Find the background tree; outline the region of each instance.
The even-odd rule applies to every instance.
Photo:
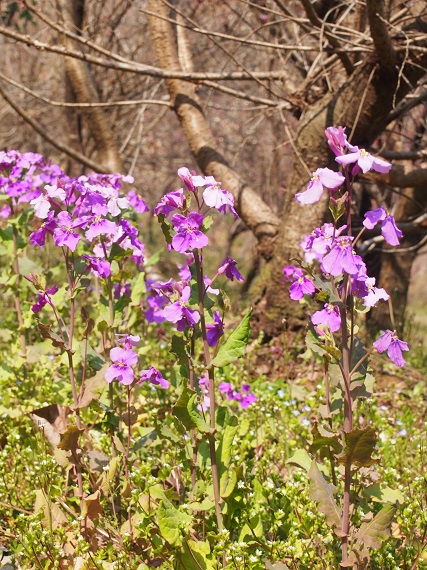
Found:
[[[210,2],[151,0],[147,2],[82,0],[78,3],[62,0],[55,3],[2,3],[0,92],[7,104],[1,105],[3,146],[40,151],[59,161],[72,158],[73,168],[130,171],[153,204],[171,183],[170,171],[190,160],[187,144],[199,169],[214,176],[235,195],[239,214],[257,241],[256,261],[260,264],[258,324],[269,337],[281,331],[283,316],[296,325],[305,317],[290,305],[282,279],[282,266],[301,254],[299,243],[309,227],[319,225],[326,215],[326,199],[304,211],[292,196],[303,189],[316,167],[334,162],[322,134],[327,125],[345,124],[351,141],[396,162],[387,178],[365,177],[354,206],[361,215],[372,201],[392,208],[408,236],[397,254],[391,253],[374,233],[362,245],[382,284],[388,286],[401,320],[404,309],[410,268],[425,235],[425,133],[427,9],[424,2],[367,0],[363,2],[248,0]],[[381,325],[388,325],[386,314],[376,314]]]

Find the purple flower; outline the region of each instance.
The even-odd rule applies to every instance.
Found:
[[[365,306],[369,307],[373,307],[381,299],[386,301],[390,298],[386,291],[382,288],[375,288],[375,277],[365,279],[366,290],[367,288],[367,293],[364,297],[364,302]]]
[[[238,402],[243,409],[248,408],[251,404],[255,402],[257,398],[254,394],[250,393],[250,385],[246,384],[242,385],[242,391],[233,388],[232,384],[227,382],[221,382],[219,386],[219,390],[222,394],[226,395],[229,400],[233,400]]]
[[[223,323],[219,312],[215,310],[214,317],[214,323],[210,324],[206,324],[207,334],[207,339],[208,345],[212,347],[217,345],[220,338],[224,333]]]
[[[149,208],[146,203],[135,191],[132,190],[127,193],[127,197],[129,201],[130,206],[132,206],[137,213],[143,213],[149,211]]]
[[[402,351],[408,351],[409,349],[408,345],[406,342],[399,340],[395,331],[386,330],[386,331],[382,333],[378,339],[373,343],[373,347],[380,353],[384,352],[386,350],[389,357],[397,366],[404,366],[406,363],[402,355]]]
[[[203,222],[203,216],[196,212],[190,212],[187,217],[180,214],[175,214],[171,220],[175,230],[177,232],[172,241],[172,248],[180,253],[186,253],[192,249],[199,249],[205,247],[209,242],[208,237],[199,230]]]
[[[55,245],[63,247],[64,246],[68,247],[73,252],[74,252],[80,239],[80,235],[72,231],[82,223],[77,220],[73,222],[70,215],[67,211],[61,211],[57,217],[57,222],[58,226],[54,230],[53,234]]]
[[[324,309],[316,312],[312,315],[311,320],[314,325],[319,325],[328,326],[332,332],[336,332],[340,328],[341,324],[341,318],[339,308],[338,306],[327,303],[324,305]]]
[[[403,235],[400,229],[396,226],[394,218],[392,215],[388,214],[385,208],[381,206],[380,208],[365,213],[365,218],[363,225],[368,229],[373,229],[378,222],[381,221],[381,232],[386,242],[390,245],[395,246],[399,245],[399,239]]]
[[[222,213],[226,213],[227,208],[237,219],[238,215],[234,208],[234,197],[227,190],[221,189],[220,184],[211,176],[205,177],[206,187],[203,193],[203,198],[206,205],[216,209]]]
[[[345,127],[340,126],[336,127],[328,127],[325,131],[325,135],[327,139],[328,144],[334,154],[337,156],[341,155],[345,152],[347,144],[347,138],[345,132]]]
[[[165,321],[165,318],[163,314],[163,310],[164,306],[168,303],[168,298],[164,296],[160,295],[156,295],[147,297],[148,308],[145,313],[146,320],[150,323],[154,322],[161,323]]]
[[[333,190],[335,190],[345,182],[345,178],[341,173],[335,172],[328,168],[318,168],[313,174],[306,191],[295,195],[296,200],[302,204],[312,204],[319,201],[323,193],[324,187]]]
[[[178,169],[178,175],[187,187],[189,191],[194,192],[195,190],[195,186],[193,180],[193,178],[195,178],[195,173],[191,173],[188,168],[184,167],[182,167]],[[201,177],[196,177],[196,178],[200,178]]]
[[[322,265],[323,272],[336,276],[340,275],[345,272],[351,275],[358,273],[358,268],[355,262],[352,246],[352,237],[348,236],[340,236],[334,242],[330,252],[323,258]]]
[[[104,218],[100,215],[95,215],[89,220],[84,221],[90,221],[90,227],[86,230],[85,235],[88,240],[91,241],[97,236],[104,235],[117,236],[118,232],[118,228],[117,224],[111,221]]]
[[[297,279],[291,286],[289,290],[290,295],[291,299],[296,300],[300,300],[306,295],[312,295],[315,291],[315,287],[312,281],[308,278],[302,275],[297,278]]]
[[[56,227],[56,223],[53,218],[54,216],[54,211],[49,211],[47,219],[36,232],[31,233],[29,239],[30,243],[34,246],[38,245],[40,247],[44,247],[46,237],[49,232],[51,235]]]
[[[11,208],[9,204],[5,204],[0,210],[0,218],[7,219],[11,214]]]
[[[107,278],[111,273],[110,263],[104,259],[100,257],[93,257],[85,254],[85,255],[81,256],[89,262],[87,268],[90,268],[94,275],[98,277]]]
[[[30,308],[34,313],[38,313],[46,304],[52,305],[52,300],[51,302],[50,296],[55,294],[58,290],[58,286],[55,285],[43,292],[38,292],[38,299],[36,303]]]
[[[120,344],[123,344],[125,349],[130,351],[133,347],[138,345],[140,341],[140,337],[136,335],[131,335],[123,333],[119,334],[115,334],[115,336]]]
[[[187,307],[186,304],[190,298],[191,290],[189,286],[185,286],[182,291],[181,298],[177,301],[167,306],[163,310],[163,315],[166,320],[172,323],[177,323],[177,329],[181,332],[185,330],[186,326],[193,328],[196,323],[200,320],[200,316],[197,310],[194,310]]]
[[[47,218],[51,205],[42,192],[38,197],[30,201],[30,204],[34,206],[34,211],[36,216],[42,219]]]
[[[352,170],[352,174],[355,175],[361,171],[365,174],[371,170],[381,173],[387,173],[391,169],[392,165],[384,160],[373,156],[364,149],[360,149],[356,146],[347,145],[352,152],[341,156],[337,156],[335,159],[339,164],[346,165],[356,163]]]
[[[134,372],[132,368],[138,361],[138,356],[133,350],[127,349],[123,349],[119,347],[113,347],[110,352],[110,358],[114,364],[105,371],[105,378],[107,382],[112,382],[115,378],[124,385],[129,385],[133,383],[134,379]]]
[[[131,293],[131,285],[132,284],[128,283],[123,284],[115,283],[113,284],[114,298],[115,300],[119,299],[126,295],[130,297]]]
[[[225,273],[226,277],[232,281],[233,281],[235,277],[238,281],[244,281],[243,277],[237,269],[235,259],[228,257],[220,267],[217,272],[219,274]]]
[[[169,387],[169,381],[163,378],[162,374],[158,370],[152,366],[149,367],[151,368],[141,371],[140,382],[143,382],[147,380],[154,385],[159,385],[165,389]]]
[[[183,208],[184,202],[184,197],[183,190],[181,187],[179,190],[171,192],[165,195],[161,200],[154,210],[154,214],[157,215],[161,213],[168,217],[170,213],[174,210]]]

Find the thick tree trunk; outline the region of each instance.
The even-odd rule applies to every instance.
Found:
[[[110,121],[102,108],[92,107],[81,111],[86,120],[91,135],[95,141],[97,156],[100,166],[99,170],[107,172],[122,172],[123,168]],[[80,60],[70,57],[65,57],[65,64],[67,76],[75,95],[76,99],[79,103],[94,103],[99,102],[99,96],[86,63]],[[72,31],[80,29],[84,4],[84,0],[57,0],[57,4],[66,27]],[[79,49],[79,44],[65,36],[64,41],[68,48]]]
[[[264,268],[261,281],[263,289],[263,295],[255,313],[258,318],[258,328],[264,331],[267,338],[278,336],[286,325],[292,328],[297,328],[308,322],[305,308],[289,299],[288,289],[283,283],[282,267],[292,263],[292,259],[302,257],[302,251],[299,245],[304,236],[323,223],[327,213],[327,204],[328,196],[326,191],[320,202],[311,206],[303,206],[294,200],[294,194],[304,189],[310,178],[308,171],[313,171],[320,167],[336,165],[323,133],[327,126],[346,125],[348,134],[355,128],[351,143],[364,147],[372,143],[385,127],[388,115],[395,104],[401,100],[408,90],[407,82],[399,85],[398,70],[386,71],[373,61],[368,61],[356,70],[336,94],[328,96],[305,114],[300,121],[295,138],[297,156],[288,190],[288,200],[283,211],[283,221],[276,244],[273,258]],[[422,75],[421,68],[411,66],[408,71],[411,75],[414,82]]]

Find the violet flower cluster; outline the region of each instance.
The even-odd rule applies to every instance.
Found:
[[[118,343],[123,344],[123,347],[117,346],[110,350],[110,358],[113,363],[105,372],[105,380],[110,383],[116,379],[122,384],[129,386],[135,382],[135,368],[138,363],[138,356],[134,349],[140,342],[140,337],[126,334],[116,335]],[[149,367],[151,368],[140,371],[138,382],[141,383],[147,381],[156,386],[159,386],[165,389],[169,387],[169,383],[155,367]]]
[[[304,260],[309,267],[316,260],[323,274],[330,280],[335,278],[337,285],[335,298],[325,303],[323,307],[312,315],[311,320],[320,334],[324,335],[327,330],[334,333],[342,327],[339,296],[342,292],[344,276],[347,276],[349,291],[366,308],[374,307],[380,300],[388,301],[389,296],[384,289],[376,287],[375,278],[368,276],[365,263],[354,247],[354,238],[350,233],[346,225],[339,227],[335,224],[325,223],[314,231],[301,242],[304,252]],[[314,173],[305,191],[296,195],[296,200],[302,204],[312,204],[320,200],[325,187],[332,192],[331,200],[336,202],[337,194],[348,202],[351,200],[350,177],[373,170],[382,173],[387,173],[392,165],[349,143],[343,127],[329,127],[325,132],[328,143],[335,156],[336,162],[343,166],[344,174],[325,168],[320,168]],[[301,300],[306,295],[312,295],[321,287],[312,275],[312,269],[308,275],[301,268],[291,265],[283,267],[284,281],[290,282],[290,297],[294,300]],[[366,229],[373,229],[377,223],[381,223],[381,232],[384,239],[389,245],[396,246],[403,234],[396,225],[393,217],[383,205],[376,209],[366,213],[363,224]],[[373,345],[379,352],[387,351],[388,355],[396,365],[401,366],[405,364],[401,351],[408,351],[408,344],[398,339],[395,331],[386,330]],[[345,191],[339,190],[345,182]]]
[[[43,249],[48,235],[52,237],[55,245],[74,254],[81,243],[80,250],[89,270],[97,277],[106,278],[112,273],[109,257],[113,244],[129,252],[131,258],[141,269],[144,261],[144,245],[138,238],[138,231],[125,216],[134,212],[141,213],[149,210],[144,201],[133,189],[125,195],[122,189],[122,183],[133,183],[133,177],[116,174],[90,174],[76,178],[69,178],[58,166],[47,163],[41,155],[30,153],[21,154],[16,151],[0,152],[0,193],[5,194],[8,199],[0,212],[0,216],[7,218],[22,204],[29,203],[34,210],[33,224],[40,226],[30,234],[30,244]]]

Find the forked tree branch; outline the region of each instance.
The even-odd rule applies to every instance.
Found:
[[[210,127],[203,113],[200,100],[196,92],[195,86],[190,83],[170,78],[166,83],[175,111],[181,123],[185,135],[191,150],[199,166],[204,173],[214,176],[234,195],[236,202],[236,207],[241,217],[257,238],[261,253],[266,256],[271,255],[274,240],[278,231],[280,221],[260,197],[237,173],[227,162],[217,144]],[[165,5],[157,0],[149,0],[149,10],[162,18],[152,15],[149,18],[153,41],[159,63],[162,67],[172,70],[179,70],[179,61],[172,28],[170,22],[164,17],[167,13]]]

